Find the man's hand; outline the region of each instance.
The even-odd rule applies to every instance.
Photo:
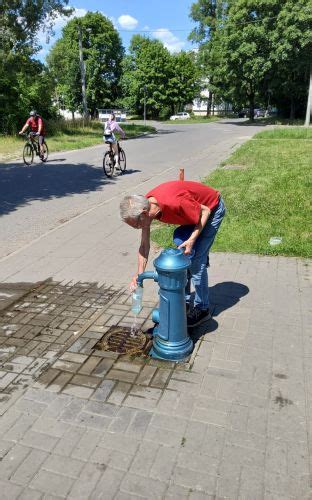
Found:
[[[134,275],[129,285],[129,288],[132,293],[135,289],[136,289],[138,285],[137,281],[138,275]]]
[[[21,131],[18,132],[19,135],[22,135],[23,133],[22,129]]]
[[[181,249],[185,248],[185,255],[188,255],[192,253],[193,248],[195,241],[189,239],[185,241],[177,248]]]

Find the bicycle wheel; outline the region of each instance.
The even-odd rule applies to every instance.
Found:
[[[40,158],[42,162],[46,162],[48,158],[48,152],[49,154],[47,143],[44,141],[42,145],[43,152],[43,156],[40,152]]]
[[[24,164],[29,166],[30,165],[32,164],[34,156],[34,150],[31,144],[27,143],[26,143],[23,150],[23,158]]]
[[[126,156],[124,150],[121,148],[120,147],[119,154],[119,162],[121,174],[122,172],[123,174],[126,169]]]
[[[114,155],[107,151],[104,156],[103,161],[103,170],[106,176],[111,178],[114,172]]]

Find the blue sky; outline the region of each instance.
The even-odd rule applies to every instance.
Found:
[[[99,11],[110,18],[119,32],[126,50],[134,33],[145,33],[152,38],[157,38],[162,41],[167,48],[172,52],[194,48],[194,45],[187,40],[188,36],[194,25],[189,17],[190,7],[195,0],[113,0],[109,1],[93,0],[71,0],[70,5],[76,9],[74,15],[78,17],[83,16],[88,11]],[[38,55],[43,61],[49,49],[60,35],[62,28],[68,20],[60,18],[57,18],[55,26],[55,36],[50,39],[49,43],[46,43],[46,35],[43,33],[39,34],[39,38],[42,49]]]

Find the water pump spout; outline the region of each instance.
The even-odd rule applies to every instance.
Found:
[[[137,282],[138,286],[143,286],[143,281],[146,279],[153,279],[156,283],[158,280],[158,276],[157,272],[153,271],[147,271],[138,275]]]

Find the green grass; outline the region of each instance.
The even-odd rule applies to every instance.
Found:
[[[64,151],[68,150],[79,149],[103,143],[102,134],[103,136],[103,124],[96,122],[91,122],[85,125],[81,119],[76,121],[58,122],[51,121],[47,122],[47,136],[46,138],[50,152]],[[25,142],[25,137],[13,136],[0,136],[0,161],[4,161],[19,158],[21,158],[23,146]],[[154,127],[135,124],[121,124],[124,130],[128,139],[135,137],[145,132],[150,133],[155,132]]]
[[[214,251],[309,257],[312,255],[311,223],[312,219],[311,208],[312,128],[288,127],[261,132],[242,146],[225,162],[203,181],[205,183],[221,191],[227,208],[227,213],[213,247]],[[162,246],[170,246],[172,238],[172,225],[152,230],[152,239]],[[282,237],[282,243],[276,246],[270,246],[269,239],[274,236]]]
[[[218,121],[225,117],[217,116],[213,116],[207,117],[203,116],[201,117],[191,118],[184,120],[166,120],[161,122],[164,123],[173,125],[180,124],[186,125],[185,124],[207,123]]]
[[[241,123],[244,125],[256,125],[254,124],[263,125],[274,125],[281,126],[288,125],[293,127],[296,126],[301,126],[305,123],[303,119],[293,119],[285,118],[277,116],[270,116],[268,117],[255,118],[254,121],[249,120],[249,119]]]

